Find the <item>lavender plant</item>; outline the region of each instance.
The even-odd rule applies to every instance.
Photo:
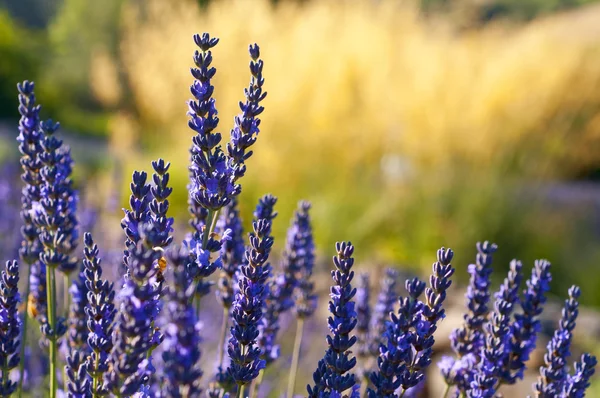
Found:
[[[89,347],[90,354],[86,369],[89,376],[92,380],[91,391],[93,397],[108,395],[108,390],[104,382],[104,374],[109,370],[108,361],[113,345],[112,339],[113,327],[116,311],[114,303],[115,294],[113,284],[102,278],[102,270],[98,247],[94,242],[90,233],[85,233],[84,238],[84,266],[85,284],[88,291],[85,311],[87,318],[86,324],[88,329],[87,343]]]
[[[272,386],[265,368],[279,360],[286,369],[281,357],[290,353],[291,365],[287,377],[287,398],[294,395],[305,323],[318,309],[314,283],[315,249],[308,201],[300,201],[288,232],[279,268],[275,275],[269,263],[274,244],[272,232],[277,198],[267,194],[258,201],[246,247],[238,202],[243,177],[259,132],[264,93],[263,63],[257,44],[249,46],[251,78],[227,144],[221,145],[212,81],[217,69],[212,66],[212,50],[219,41],[206,34],[193,36],[198,49],[194,55],[192,98],[188,103],[189,126],[193,131],[188,199],[192,231],[180,245],[173,245],[175,221],[169,215],[171,194],[169,164],[162,159],[152,162],[152,181],[144,171],[133,172],[129,205],[120,224],[126,237],[117,287],[104,276],[98,248],[90,233],[84,233],[83,263],[79,264],[74,253],[79,240],[77,216],[78,193],[71,178],[73,163],[69,149],[56,137],[57,123],[40,121],[32,82],[19,84],[19,146],[24,186],[21,197],[22,240],[19,254],[26,269],[25,313],[22,323],[18,315],[20,269],[15,261],[8,262],[0,277],[0,397],[10,397],[29,376],[25,364],[25,335],[28,313],[39,319],[45,348],[49,355],[49,397],[121,397],[257,397]],[[349,242],[337,243],[329,305],[327,347],[307,388],[309,398],[361,397],[378,398],[417,397],[425,389],[425,373],[433,359],[436,329],[446,315],[444,307],[454,272],[452,249],[439,249],[428,284],[415,277],[405,282],[406,295],[399,297],[396,289],[398,272],[386,269],[374,309],[370,304],[370,275],[362,273],[354,288],[354,246]],[[438,365],[447,386],[444,396],[495,397],[503,386],[521,381],[542,328],[540,319],[551,280],[549,262],[537,260],[523,290],[523,264],[511,261],[509,273],[494,295],[491,291],[492,257],[497,245],[486,242],[477,244],[476,262],[467,268],[470,275],[463,325],[451,333],[450,342],[456,357],[444,356]],[[580,288],[571,287],[557,329],[550,341],[533,394],[538,397],[584,397],[598,362],[593,355],[583,354],[570,371],[568,364],[579,307]],[[216,376],[203,384],[204,343],[201,299],[211,291],[215,271],[219,271],[216,295],[223,318],[215,352]],[[58,316],[56,269],[66,275],[65,306],[69,311],[67,323]],[[283,318],[296,318],[294,346],[290,351],[278,340]],[[57,345],[63,343],[64,360],[63,391],[59,391]],[[19,365],[19,386],[9,375]],[[92,217],[84,223],[86,230],[94,228]],[[77,270],[72,285],[67,277]]]
[[[331,289],[329,307],[331,315],[328,319],[328,324],[331,334],[327,336],[328,348],[323,358],[319,362],[313,375],[314,385],[307,387],[309,397],[319,397],[326,396],[330,397],[339,396],[356,385],[355,375],[351,371],[356,363],[356,359],[352,355],[351,349],[357,339],[352,333],[357,323],[357,316],[353,299],[357,290],[351,286],[355,271],[352,272],[354,247],[350,242],[337,242],[336,247],[337,254],[333,259],[335,270],[331,274],[335,284]]]
[[[10,379],[10,371],[19,365],[20,360],[19,351],[21,328],[21,322],[19,318],[17,308],[20,298],[17,285],[19,280],[19,267],[16,261],[9,261],[0,275],[0,362],[1,369],[0,384],[0,396],[9,396],[17,389],[17,384]]]
[[[270,275],[271,267],[267,261],[273,244],[271,233],[272,220],[275,216],[273,208],[277,199],[269,195],[260,199],[255,215],[256,219],[253,223],[253,231],[249,236],[250,245],[246,251],[247,264],[240,266],[239,290],[235,298],[232,311],[233,325],[231,332],[232,337],[229,341],[228,352],[231,359],[231,363],[228,369],[228,373],[238,386],[238,397],[243,396],[245,387],[251,382],[258,377],[259,372],[265,367],[265,361],[260,358],[262,350],[258,347],[257,340],[259,333],[259,327],[263,314],[263,309],[266,292],[266,283]]]

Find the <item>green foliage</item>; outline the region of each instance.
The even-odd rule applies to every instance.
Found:
[[[36,78],[38,69],[37,62],[43,49],[41,36],[35,32],[27,30],[17,24],[10,16],[7,11],[0,9],[0,118],[15,118],[16,100],[15,101],[16,86],[16,82]]]

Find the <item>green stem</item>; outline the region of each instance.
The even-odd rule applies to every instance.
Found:
[[[200,313],[201,303],[200,297],[197,297],[196,299],[195,295],[193,296],[196,300],[195,307],[196,313],[196,317],[198,318],[200,317]]]
[[[205,226],[202,237],[202,248],[205,249],[207,245],[210,235],[214,230],[219,213],[219,211],[209,210],[207,216]],[[192,305],[194,300],[196,300],[196,306],[197,314],[199,317],[199,304],[200,298],[197,298],[194,293],[192,296]],[[195,292],[198,281],[195,279],[192,283],[194,287],[193,291]],[[206,228],[207,224],[210,227]]]
[[[26,287],[24,299],[25,301],[25,305],[23,317],[22,330],[21,343],[20,350],[19,373],[18,392],[17,394],[18,398],[21,398],[22,394],[23,378],[24,378],[25,350],[27,338],[27,325],[29,316],[28,312],[29,308],[30,279],[30,272],[31,264],[27,264],[26,269]]]
[[[57,376],[56,374],[58,362],[57,353],[57,344],[56,333],[57,329],[56,318],[56,293],[55,268],[47,266],[47,294],[49,321],[49,326],[53,334],[49,339],[50,347],[50,398],[56,398],[57,390]]]
[[[250,397],[252,398],[256,398],[258,394],[260,386],[264,377],[264,373],[265,369],[262,369],[259,373],[258,377],[254,381],[251,386],[250,391]]]
[[[241,385],[238,387],[238,391],[236,397],[239,398],[245,398],[245,385]]]
[[[447,395],[450,389],[450,385],[448,384],[446,384],[446,387],[441,398],[446,398]]]
[[[96,398],[98,397],[97,392],[99,380],[101,375],[100,375],[98,371],[99,363],[99,354],[100,353],[96,352],[96,357],[94,366],[93,387],[92,394],[92,398]]]
[[[221,369],[223,364],[224,359],[224,355],[225,347],[224,349],[225,340],[227,332],[228,320],[229,316],[229,312],[228,308],[224,308],[223,314],[223,318],[221,332],[218,349],[219,351],[219,356],[218,369]]]
[[[5,356],[2,362],[2,389],[5,391],[9,390],[7,385],[10,381],[8,366],[8,357]]]
[[[304,321],[302,318],[298,318],[297,323],[297,328],[295,338],[292,360],[292,364],[289,376],[288,383],[287,394],[287,398],[292,398],[295,386],[299,359],[300,349],[302,341],[303,335],[303,327]]]
[[[202,242],[202,248],[205,249],[207,245],[209,237],[212,232],[213,218],[214,214],[214,210],[208,210],[205,226],[203,233]]]
[[[69,314],[71,298],[69,293],[70,283],[70,275],[66,274],[63,275],[64,279],[63,302],[65,306],[65,318],[67,319],[69,318]]]

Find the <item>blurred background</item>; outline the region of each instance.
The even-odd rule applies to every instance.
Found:
[[[119,210],[127,203],[129,178],[134,169],[150,170],[150,161],[160,156],[172,162],[173,208],[178,223],[186,223],[187,154],[192,134],[186,124],[186,101],[189,97],[194,32],[208,32],[222,39],[214,51],[216,99],[221,121],[218,130],[227,138],[249,77],[247,46],[255,41],[261,45],[267,92],[260,136],[242,183],[241,207],[247,223],[257,198],[268,191],[279,197],[275,235],[282,247],[288,221],[299,199],[312,200],[314,229],[323,269],[328,268],[335,240],[351,240],[357,247],[356,256],[364,270],[394,265],[425,275],[435,258],[435,250],[443,245],[455,249],[457,277],[466,283],[466,265],[474,260],[476,240],[494,240],[499,246],[496,277],[503,277],[511,258],[520,258],[529,268],[537,257],[553,262],[553,294],[562,297],[573,282],[583,287],[582,303],[590,307],[600,307],[600,127],[600,3],[593,0],[440,0],[284,1],[102,0],[0,0],[0,155],[8,163],[18,159],[16,81],[35,80],[38,101],[43,104],[42,117],[60,121],[77,163],[75,179],[85,190],[87,202],[115,215],[114,230],[119,234]],[[116,194],[116,206],[107,206]]]

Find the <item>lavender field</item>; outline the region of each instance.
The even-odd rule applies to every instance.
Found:
[[[260,198],[252,215],[252,229],[245,234],[238,205],[253,146],[259,137],[265,79],[258,44],[249,45],[251,79],[228,141],[222,143],[212,81],[215,75],[212,50],[220,41],[206,33],[194,35],[196,47],[188,107],[188,126],[192,131],[188,192],[189,226],[177,225],[169,213],[171,192],[169,162],[161,159],[152,162],[152,177],[143,171],[133,171],[130,200],[120,224],[125,239],[120,251],[102,232],[100,236],[108,251],[101,253],[93,234],[99,221],[97,209],[81,207],[80,193],[71,177],[75,167],[68,144],[60,138],[59,124],[42,116],[32,81],[18,83],[19,147],[22,189],[19,196],[7,168],[4,189],[5,254],[13,252],[18,259],[7,261],[0,280],[1,395],[90,397],[109,396],[161,397],[292,396],[303,390],[298,379],[304,332],[317,309],[319,299],[315,286],[315,254],[309,202],[300,201],[291,223],[278,266],[270,266],[277,198],[269,193]],[[332,267],[324,352],[312,364],[314,371],[304,393],[311,397],[414,397],[428,394],[426,371],[432,364],[436,330],[446,315],[444,307],[454,272],[453,250],[439,248],[428,283],[414,277],[402,283],[393,268],[386,271],[373,308],[369,273],[355,274],[352,242],[336,242]],[[469,279],[463,323],[449,335],[453,355],[443,356],[436,364],[446,385],[443,396],[493,397],[504,386],[521,382],[542,328],[540,319],[552,279],[550,262],[537,259],[529,277],[524,273],[521,261],[512,260],[507,277],[494,294],[491,287],[492,258],[498,247],[486,241],[478,244],[475,262],[468,267]],[[593,354],[571,359],[571,347],[578,314],[580,288],[572,285],[532,391],[537,397],[584,397],[597,363]],[[296,323],[283,331],[295,336],[290,360],[280,344],[284,323]],[[206,336],[216,336],[210,360],[205,360]],[[188,230],[181,242],[175,233],[176,226]],[[311,340],[321,334],[308,330]],[[216,292],[216,301],[207,299]]]
[[[110,0],[100,6],[81,0],[25,0],[20,4],[0,1],[0,285],[0,397],[501,397],[595,397],[600,391],[594,375],[600,350],[599,232],[600,218],[600,32],[595,24],[600,8],[584,1],[539,4],[532,0],[517,4],[507,0],[430,2],[295,0],[183,0],[179,2]]]

